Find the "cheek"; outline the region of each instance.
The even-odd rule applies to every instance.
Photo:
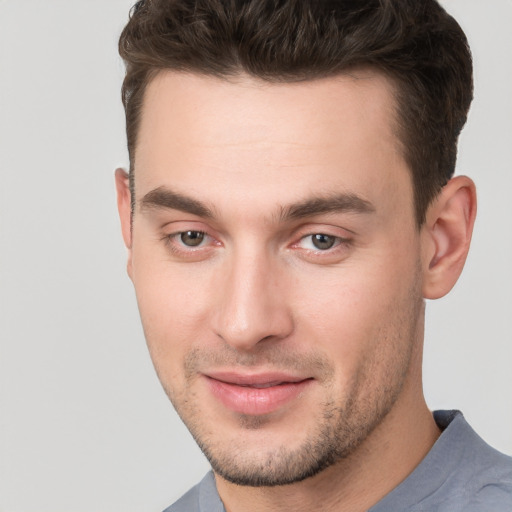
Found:
[[[303,339],[316,339],[316,348],[325,352],[336,364],[341,378],[350,379],[361,367],[374,358],[392,359],[397,351],[405,351],[417,319],[416,304],[421,298],[418,278],[413,261],[398,262],[390,258],[386,266],[384,258],[379,258],[377,264],[362,264],[333,269],[330,274],[311,273],[301,286],[303,299],[300,304],[301,314],[297,316]]]
[[[211,300],[208,292],[209,288],[204,275],[181,266],[172,265],[163,258],[159,260],[149,251],[134,252],[133,278],[139,310],[148,347],[154,364],[159,374],[181,372],[183,358],[195,341],[204,340],[208,313],[211,308]]]
[[[331,280],[328,286],[324,286],[322,292],[314,295],[308,304],[303,304],[303,313],[298,316],[298,330],[305,341],[315,339],[315,349],[324,351],[338,366],[338,371],[348,376],[353,373],[353,369],[367,354],[375,340],[375,334],[385,315],[383,304],[378,304],[368,289],[361,286],[356,286],[344,280],[337,281]]]

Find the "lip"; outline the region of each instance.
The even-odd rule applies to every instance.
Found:
[[[276,372],[253,374],[242,374],[235,372],[212,372],[204,375],[209,388],[214,397],[218,399],[225,407],[237,413],[249,415],[261,415],[273,412],[296,399],[312,382],[313,378],[295,376]]]

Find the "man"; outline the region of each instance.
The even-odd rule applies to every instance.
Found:
[[[457,411],[430,412],[423,398],[421,372],[425,299],[436,299],[448,293],[460,275],[469,247],[476,210],[475,184],[466,176],[453,177],[457,140],[472,99],[471,57],[461,28],[434,0],[336,0],[156,0],[137,3],[119,44],[127,69],[122,95],[126,111],[130,174],[117,170],[116,181],[123,236],[129,251],[128,272],[134,284],[147,342],[158,375],[171,401],[212,465],[213,471],[168,511],[281,511],[512,510],[512,460],[484,444]]]

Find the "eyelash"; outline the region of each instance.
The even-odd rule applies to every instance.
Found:
[[[171,251],[177,254],[190,253],[194,253],[199,251],[204,250],[204,241],[213,238],[204,231],[200,230],[184,230],[186,231],[181,231],[170,234],[163,237],[163,240]],[[193,233],[200,236],[204,237],[204,240],[197,246],[188,246],[183,243],[179,240],[185,233]]]
[[[162,238],[169,250],[177,256],[192,258],[205,254],[205,251],[212,249],[211,242],[215,241],[214,246],[219,246],[223,245],[206,232],[201,230],[195,230],[191,229],[177,232],[166,235]],[[340,252],[348,249],[352,243],[351,239],[334,235],[320,231],[306,234],[300,237],[298,241],[288,246],[294,249],[300,249],[304,253],[308,255],[312,255],[317,258],[328,258],[336,255]],[[320,235],[334,239],[332,247],[324,249],[299,247],[303,242],[310,239],[310,244],[313,245],[312,237]],[[179,239],[187,233],[193,233],[197,236],[201,236],[205,238],[196,246],[187,246]]]
[[[325,237],[333,239],[333,245],[329,247],[322,249],[317,247],[311,248],[305,248],[304,250],[315,253],[331,253],[335,251],[338,247],[342,246],[346,246],[350,244],[350,239],[322,232],[315,233],[309,234],[301,237],[299,241],[292,245],[292,247],[296,247],[309,239],[311,245],[315,246],[314,237]]]

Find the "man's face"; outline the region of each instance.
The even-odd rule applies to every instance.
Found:
[[[292,84],[266,84],[243,76],[230,82],[210,77],[166,72],[154,79],[147,88],[135,157],[136,201],[129,269],[135,288],[150,353],[163,387],[218,474],[234,482],[249,485],[275,485],[301,480],[332,464],[359,447],[392,410],[396,412],[417,382],[423,308],[421,294],[420,235],[415,225],[411,179],[394,134],[394,103],[390,85],[383,77],[370,73]]]

